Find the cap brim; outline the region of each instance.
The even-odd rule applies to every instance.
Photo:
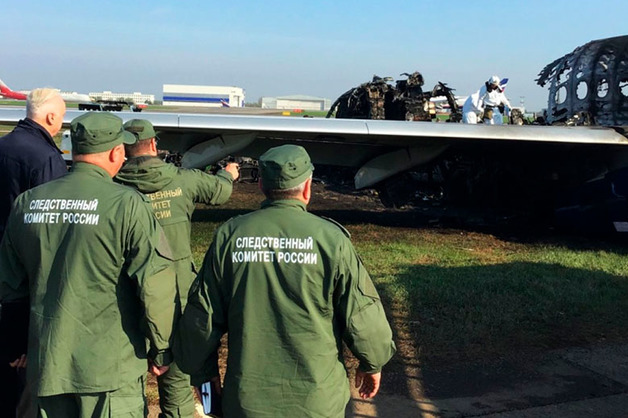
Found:
[[[122,139],[124,144],[131,145],[135,144],[137,140],[137,137],[133,134],[132,133],[125,130],[124,130],[122,134]]]

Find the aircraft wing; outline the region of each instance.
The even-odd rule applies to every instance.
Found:
[[[258,157],[270,147],[288,143],[303,145],[310,154],[314,163],[359,168],[355,177],[356,188],[370,187],[396,174],[432,161],[451,147],[492,149],[500,148],[516,154],[517,150],[514,144],[540,144],[567,149],[580,146],[608,149],[610,154],[621,155],[619,165],[628,164],[628,138],[615,129],[604,127],[528,126],[505,125],[501,126],[472,125],[447,123],[344,119],[336,119],[206,114],[184,114],[144,112],[140,115],[130,112],[116,112],[124,120],[139,118],[150,120],[158,133],[159,148],[183,154],[182,165],[186,167],[204,167],[228,156]],[[15,123],[24,117],[24,108],[0,108],[0,123]],[[67,124],[83,112],[69,109],[63,121]],[[620,153],[609,151],[621,146]],[[539,147],[539,157],[545,151]]]

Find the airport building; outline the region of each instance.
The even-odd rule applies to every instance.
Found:
[[[312,96],[302,95],[289,95],[291,96],[271,97],[262,97],[261,102],[261,107],[266,109],[303,110],[326,111],[331,107],[331,100]]]
[[[110,91],[104,91],[102,92],[91,92],[88,94],[90,98],[97,100],[112,101],[131,101],[136,104],[153,104],[155,100],[154,95],[147,94],[143,94],[139,92],[129,93],[114,93]]]
[[[216,107],[243,107],[245,98],[244,88],[230,86],[213,86],[185,85],[163,84],[163,105],[168,106],[193,106]]]

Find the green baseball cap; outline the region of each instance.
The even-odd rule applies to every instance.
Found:
[[[141,119],[133,119],[124,123],[124,129],[134,135],[135,139],[136,137],[138,141],[149,139],[156,137],[155,131],[150,121]]]
[[[295,145],[285,145],[277,147],[271,148],[259,158],[260,175],[263,186],[267,189],[289,189],[297,186],[304,182],[311,174],[314,169],[307,151],[303,147]]]
[[[74,154],[92,154],[107,151],[122,143],[129,144],[133,144],[136,140],[134,136],[123,129],[122,120],[121,118],[108,112],[88,112],[71,120],[71,134],[72,150]]]

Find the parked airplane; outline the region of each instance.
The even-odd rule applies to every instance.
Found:
[[[88,96],[90,95],[74,92],[59,92],[64,101],[71,103],[88,103],[93,102],[93,99]],[[0,96],[7,98],[18,100],[26,100],[28,92],[24,93],[12,91],[1,79],[0,81]]]

